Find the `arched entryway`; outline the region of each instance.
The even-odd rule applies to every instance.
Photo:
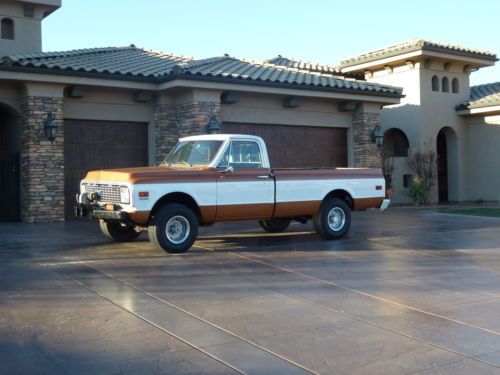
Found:
[[[20,219],[20,151],[20,133],[19,118],[16,112],[9,107],[0,104],[0,221],[16,221]]]
[[[459,200],[458,193],[458,161],[457,138],[455,131],[449,127],[444,127],[438,133],[436,142],[437,158],[438,197],[440,203],[445,203],[451,201],[455,201]]]

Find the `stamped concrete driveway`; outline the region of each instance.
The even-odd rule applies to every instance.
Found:
[[[242,374],[477,374],[500,374],[500,220],[440,214],[433,209],[395,208],[383,214],[375,211],[355,214],[349,237],[339,241],[323,242],[313,233],[311,225],[293,225],[286,233],[275,235],[261,233],[254,223],[226,224],[203,229],[195,248],[183,255],[169,255],[154,249],[145,238],[130,244],[112,244],[103,239],[94,223],[76,221],[58,224],[0,224],[0,374]]]

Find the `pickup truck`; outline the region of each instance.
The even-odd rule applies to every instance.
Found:
[[[316,232],[325,239],[338,239],[349,231],[352,210],[364,210],[371,208],[386,209],[390,202],[385,196],[385,182],[380,169],[362,168],[306,169],[289,169],[271,168],[265,143],[260,137],[247,135],[218,134],[193,136],[182,138],[158,167],[132,168],[90,171],[82,181],[77,199],[76,215],[98,219],[102,233],[114,241],[123,242],[132,241],[143,231],[147,230],[151,241],[160,249],[173,253],[185,252],[192,246],[197,237],[199,226],[207,226],[217,222],[240,220],[257,220],[264,231],[271,232],[280,232],[285,230],[293,220],[304,223],[312,219]]]

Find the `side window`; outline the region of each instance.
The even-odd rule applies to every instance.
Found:
[[[229,162],[229,166],[232,166],[234,168],[258,168],[262,167],[262,162],[260,146],[256,142],[252,141],[232,141],[230,149]]]
[[[1,38],[4,39],[8,39],[13,40],[14,38],[14,21],[9,18],[5,18],[1,20]]]
[[[222,156],[217,166],[217,167],[222,168],[227,168],[228,166],[229,160],[229,156],[230,148],[229,146]]]

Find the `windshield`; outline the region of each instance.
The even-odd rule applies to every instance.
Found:
[[[167,165],[169,166],[178,164],[191,166],[196,165],[207,165],[211,163],[217,153],[223,142],[224,141],[212,140],[201,140],[199,141],[182,141],[177,143],[176,145],[165,159],[161,165]]]

